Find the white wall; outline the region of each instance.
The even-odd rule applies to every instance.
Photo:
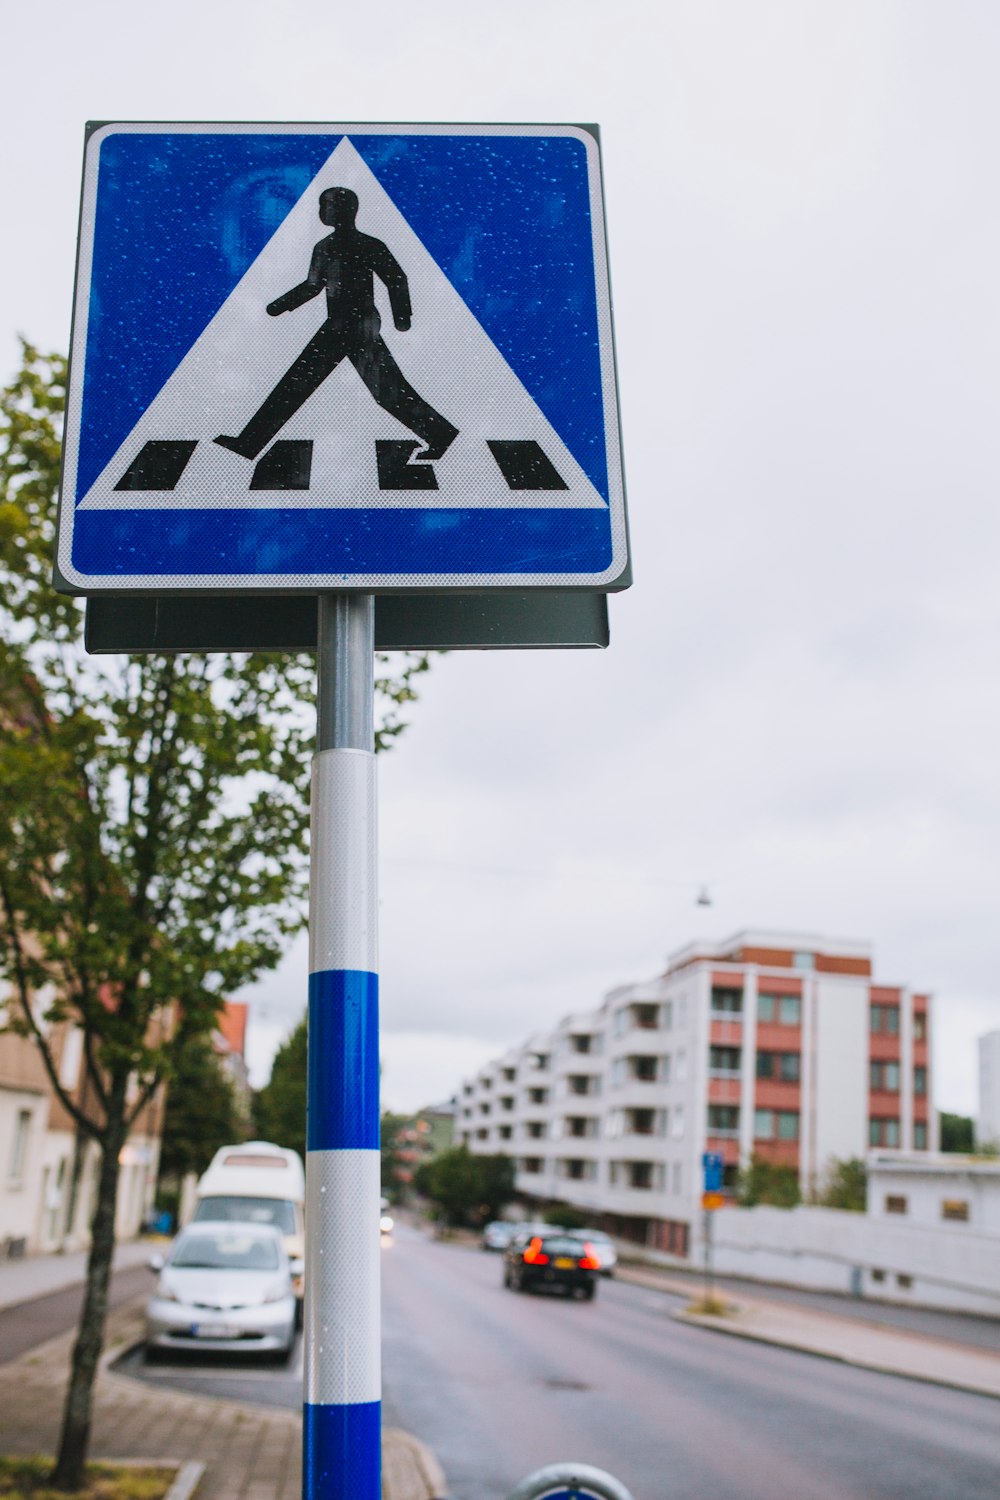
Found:
[[[860,1289],[867,1297],[1000,1316],[1000,1235],[980,1233],[963,1224],[928,1227],[875,1219],[866,1215],[804,1206],[789,1210],[760,1206],[750,1209],[726,1208],[715,1213],[714,1234],[716,1272],[846,1293]],[[899,1277],[910,1278],[911,1286],[902,1285]]]
[[[43,1158],[48,1112],[48,1099],[41,1094],[3,1087],[0,1091],[0,1254],[8,1241],[24,1241],[26,1250],[34,1250],[40,1203]],[[31,1116],[20,1169],[16,1171],[13,1156],[18,1130],[18,1119],[23,1110]]]

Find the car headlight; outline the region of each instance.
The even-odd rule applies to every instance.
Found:
[[[262,1298],[263,1303],[272,1303],[280,1301],[290,1295],[291,1289],[288,1283],[282,1281],[274,1284],[266,1290]]]
[[[157,1295],[160,1300],[171,1301],[176,1302],[180,1300],[177,1294],[168,1281],[161,1279],[158,1285]]]
[[[394,1226],[394,1221],[392,1217],[386,1214],[381,1216],[380,1221],[380,1231],[384,1233],[390,1233]]]

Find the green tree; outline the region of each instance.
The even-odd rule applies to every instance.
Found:
[[[429,1198],[437,1210],[452,1226],[470,1223],[478,1225],[498,1217],[504,1205],[514,1195],[515,1171],[513,1160],[504,1154],[475,1155],[464,1144],[446,1151],[418,1168],[415,1178],[416,1187]]]
[[[198,1035],[175,1057],[172,1075],[167,1091],[160,1159],[160,1198],[175,1200],[178,1195],[180,1180],[188,1173],[202,1173],[219,1147],[243,1138],[245,1134],[232,1084],[225,1074],[207,1035]]]
[[[972,1118],[945,1112],[940,1113],[940,1148],[942,1152],[971,1154],[974,1149],[974,1123]]]
[[[210,1028],[222,998],[274,965],[304,918],[308,769],[313,737],[313,668],[309,656],[87,658],[81,649],[82,603],[50,588],[66,362],[24,345],[22,369],[0,395],[0,974],[12,991],[17,1027],[37,1045],[52,1085],[80,1131],[97,1142],[100,1162],[84,1299],[68,1384],[54,1483],[65,1489],[80,1488],[89,1440],[93,1382],[104,1335],[121,1149],[132,1125],[194,1039]],[[49,1047],[47,1021],[70,1021],[82,1030],[89,1106],[85,1111],[63,1087]],[[382,675],[380,746],[398,734],[424,658],[406,657],[396,675]]]
[[[867,1170],[865,1162],[859,1158],[842,1159],[832,1158],[827,1166],[824,1183],[818,1201],[821,1206],[837,1209],[859,1212],[865,1212],[867,1197]]]
[[[269,1081],[257,1094],[255,1100],[255,1121],[259,1138],[296,1151],[304,1158],[306,1150],[307,1032],[307,1021],[303,1018],[275,1054]]]
[[[754,1152],[747,1166],[740,1171],[737,1182],[736,1193],[737,1201],[744,1206],[763,1204],[787,1208],[797,1205],[801,1200],[798,1173],[794,1167],[786,1164],[775,1164],[767,1161],[760,1155]]]
[[[411,1117],[384,1110],[380,1119],[381,1186],[383,1194],[396,1202],[405,1198],[409,1180],[406,1163],[404,1159],[405,1143],[402,1138],[403,1134],[411,1124]]]

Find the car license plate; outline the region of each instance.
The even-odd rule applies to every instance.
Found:
[[[222,1323],[214,1323],[210,1322],[191,1325],[191,1335],[196,1338],[217,1339],[225,1339],[235,1336],[235,1330],[229,1325]]]
[[[576,1268],[577,1263],[572,1257],[557,1257],[554,1262],[555,1269],[572,1269]]]

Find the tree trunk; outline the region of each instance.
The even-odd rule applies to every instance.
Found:
[[[110,1117],[102,1139],[97,1200],[92,1224],[84,1302],[72,1359],[70,1378],[65,1400],[59,1451],[52,1486],[69,1491],[83,1486],[90,1435],[94,1378],[104,1339],[110,1275],[115,1242],[115,1223],[119,1174],[119,1154],[127,1134],[124,1124],[125,1102],[125,1079],[113,1086],[108,1103]]]

